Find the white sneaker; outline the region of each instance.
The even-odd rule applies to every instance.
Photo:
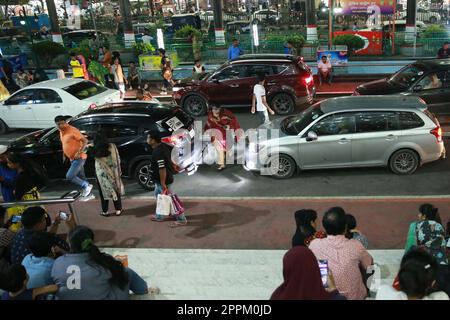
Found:
[[[163,95],[167,95],[167,92],[165,91],[161,91],[160,94]]]
[[[91,193],[91,194],[85,197],[80,197],[79,200],[80,201],[84,202],[95,199],[95,197],[93,193]]]
[[[90,184],[84,189],[83,188],[82,195],[83,197],[87,197],[91,192],[93,188],[93,186],[94,185]]]

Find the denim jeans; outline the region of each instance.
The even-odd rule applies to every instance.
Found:
[[[328,80],[329,83],[331,83],[333,78],[333,74],[332,72],[328,72],[327,76],[326,77],[320,72],[318,72],[318,78],[321,85],[324,82],[322,81]]]
[[[155,192],[155,197],[158,198],[158,195],[163,193],[163,188],[161,184],[155,183],[155,187],[154,194]],[[179,221],[186,221],[186,218],[184,214],[183,214],[176,216],[176,218]],[[156,215],[156,218],[159,220],[163,220],[165,216],[161,215]],[[171,192],[170,187],[169,185],[168,187],[168,191]]]
[[[84,189],[89,185],[89,183],[86,179],[84,171],[84,165],[86,160],[84,159],[78,159],[71,161],[71,165],[66,175],[66,179],[79,186]]]

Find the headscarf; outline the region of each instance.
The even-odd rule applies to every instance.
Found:
[[[284,281],[274,292],[271,297],[271,300],[327,300],[331,298],[333,294],[326,291],[323,285],[317,260],[312,251],[305,247],[294,247],[287,252],[283,259],[283,273]]]
[[[441,224],[431,220],[427,220],[417,223],[416,227],[417,245],[427,250],[430,254],[434,256],[438,263],[442,265],[447,265],[448,261],[446,255],[446,248],[445,233],[444,229]]]

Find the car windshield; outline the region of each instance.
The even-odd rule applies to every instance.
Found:
[[[392,76],[389,80],[389,81],[400,85],[405,87],[409,87],[415,82],[424,74],[424,70],[417,65],[409,65],[404,68]]]
[[[81,100],[87,99],[104,92],[108,90],[107,88],[98,85],[92,82],[88,81],[83,81],[64,88],[62,89],[65,91],[69,93],[77,98]]]
[[[288,117],[282,121],[281,125],[281,129],[285,134],[290,135],[297,135],[303,130],[312,122],[322,115],[324,114],[320,107],[320,102],[313,105],[298,115]]]

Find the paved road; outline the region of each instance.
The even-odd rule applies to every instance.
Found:
[[[396,196],[445,195],[450,192],[450,181],[447,177],[450,172],[450,159],[446,158],[424,166],[411,176],[396,176],[384,168],[342,169],[334,170],[306,171],[288,180],[278,180],[268,177],[260,176],[254,173],[246,172],[240,165],[230,166],[223,172],[217,172],[214,167],[202,166],[195,175],[189,176],[182,174],[177,175],[175,185],[176,191],[184,196],[209,197],[294,197],[303,196],[307,197],[316,196],[328,197],[373,196]],[[258,121],[255,116],[247,114],[244,110],[240,109],[237,114],[242,127],[246,129],[256,126]],[[149,192],[142,189],[135,182],[127,181],[127,195],[132,196],[148,196]],[[60,194],[65,190],[74,189],[70,183],[61,182],[48,189],[49,194]],[[22,130],[0,137],[0,143],[4,143],[27,132]],[[446,140],[447,149],[450,150],[450,140]]]

